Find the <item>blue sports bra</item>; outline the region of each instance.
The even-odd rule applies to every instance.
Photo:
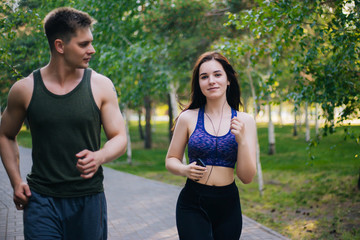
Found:
[[[234,168],[237,160],[237,153],[238,145],[235,140],[235,136],[230,131],[225,135],[216,137],[210,134],[205,130],[204,123],[204,107],[200,107],[198,114],[198,118],[195,130],[191,135],[188,142],[188,150],[189,164],[199,158],[207,165],[219,166],[226,167]],[[232,117],[237,116],[237,112],[235,109],[231,109],[232,113],[231,119]],[[216,146],[216,139],[217,137],[217,149]]]

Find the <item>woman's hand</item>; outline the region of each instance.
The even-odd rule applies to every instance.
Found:
[[[231,128],[231,133],[235,135],[235,139],[238,144],[240,144],[243,139],[245,139],[245,125],[243,121],[238,117],[235,117],[231,119],[230,130]]]
[[[191,164],[186,165],[184,174],[186,177],[191,179],[195,181],[198,181],[203,177],[207,170],[207,168],[205,167],[200,166],[196,165],[196,162],[192,162]]]

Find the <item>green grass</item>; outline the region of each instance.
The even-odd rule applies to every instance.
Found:
[[[276,136],[276,155],[268,155],[267,129],[265,124],[258,124],[258,130],[261,154],[261,161],[265,186],[263,197],[259,196],[257,177],[251,184],[245,185],[236,180],[239,190],[244,214],[292,239],[342,239],[346,240],[360,239],[360,192],[356,187],[360,166],[359,153],[360,147],[353,138],[345,141],[343,128],[337,128],[335,133],[322,139],[317,147],[307,150],[308,145],[304,140],[304,129],[300,128],[298,137],[292,136],[292,126],[275,126]],[[141,176],[181,186],[185,183],[185,178],[172,175],[165,169],[164,161],[168,145],[168,138],[167,123],[157,123],[153,136],[153,148],[148,150],[144,149],[136,124],[130,126],[132,146],[132,165],[127,164],[125,156],[108,164],[109,167]],[[21,131],[18,138],[20,144],[31,148],[30,134],[26,131]],[[359,136],[360,132],[360,126],[355,126],[351,129]],[[104,143],[105,139],[103,134],[102,138]],[[313,155],[313,160],[309,157]]]

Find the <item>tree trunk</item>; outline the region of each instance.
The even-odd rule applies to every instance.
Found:
[[[173,132],[171,130],[173,126],[174,119],[179,115],[178,108],[176,93],[178,88],[177,84],[174,84],[172,81],[170,84],[170,92],[168,93],[169,97],[168,96],[169,114],[169,141],[171,141]],[[182,163],[186,165],[187,164],[187,160],[184,152]],[[170,111],[171,108],[171,113]]]
[[[359,173],[358,184],[358,188],[360,191],[360,170],[359,168]]]
[[[298,105],[294,104],[294,119],[293,132],[293,136],[297,136],[298,135],[297,128],[297,106]]]
[[[151,100],[149,96],[145,96],[144,98],[145,112],[145,119],[146,123],[145,128],[145,138],[144,145],[145,149],[151,149],[152,145],[151,127],[151,109],[152,111],[151,104]]]
[[[171,141],[172,136],[172,132],[171,130],[173,126],[173,122],[174,120],[178,115],[178,108],[176,94],[178,87],[178,86],[173,83],[170,83],[170,90],[168,94],[168,99],[169,113],[169,141]]]
[[[297,120],[298,128],[300,129],[299,131],[301,130],[302,124],[302,117],[301,108],[301,104],[298,105],[297,114]]]
[[[305,102],[305,127],[306,125],[305,138],[306,142],[309,142],[310,140],[310,126],[309,122],[308,109],[308,102]]]
[[[132,163],[132,155],[131,140],[129,131],[130,121],[130,120],[127,107],[125,106],[122,111],[126,122],[125,129],[126,127],[127,143],[127,162],[130,166]]]
[[[258,183],[260,196],[263,196],[264,185],[262,171],[260,159],[260,150],[258,138],[257,129],[256,127],[256,161],[257,169]],[[246,71],[249,81],[250,84],[253,101],[254,113],[254,118],[256,124],[256,119],[258,111],[257,112],[257,107],[255,90],[254,86],[253,81],[250,70],[250,58],[248,53],[247,56],[248,66],[246,70]]]
[[[144,140],[144,133],[142,127],[141,121],[142,115],[142,111],[140,108],[138,111],[138,126],[140,138],[142,140]]]
[[[168,126],[169,136],[169,141],[171,141],[173,133],[172,131],[173,123],[174,119],[173,121],[173,110],[171,102],[171,93],[168,93],[168,110],[169,122]]]
[[[248,103],[248,98],[243,98],[243,111],[247,113],[248,111],[247,107]]]
[[[275,135],[274,126],[272,121],[271,102],[271,96],[269,93],[268,98],[268,102],[269,120],[269,124],[268,129],[269,135],[269,150],[268,154],[271,155],[275,154]],[[272,59],[270,55],[268,55],[268,77],[266,78],[269,78],[271,74],[272,63]],[[272,90],[271,88],[270,90]]]
[[[318,108],[318,103],[315,103],[315,133],[317,137],[319,134],[319,124],[318,117],[319,119]]]
[[[269,118],[268,129],[268,133],[269,149],[268,154],[271,155],[275,154],[275,136],[274,127],[271,116],[271,109],[270,96],[268,96],[268,104]]]
[[[279,113],[278,118],[279,116],[279,122],[280,126],[283,126],[282,115],[282,103],[280,99],[279,109]]]

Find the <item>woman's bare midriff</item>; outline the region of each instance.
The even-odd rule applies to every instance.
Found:
[[[197,182],[203,184],[204,184],[212,186],[225,186],[231,184],[234,180],[234,170],[233,168],[217,166],[212,166],[208,165],[206,174]],[[209,176],[210,173],[210,178]]]

